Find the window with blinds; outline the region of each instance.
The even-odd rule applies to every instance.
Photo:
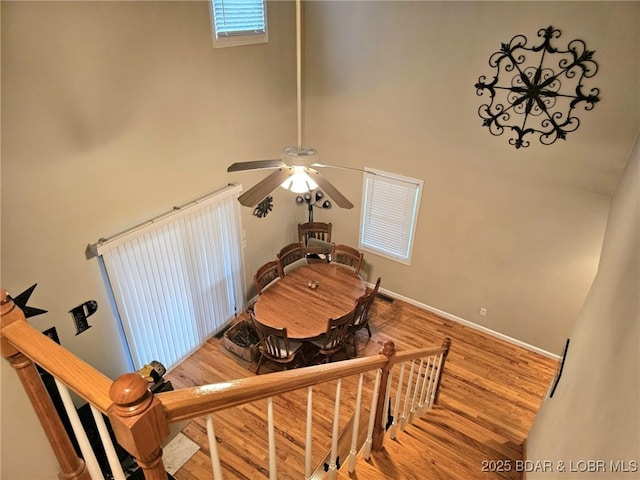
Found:
[[[107,283],[123,328],[133,363],[136,369],[156,359],[169,369],[201,346],[208,338],[225,327],[245,308],[242,251],[242,238],[238,197],[241,187],[234,186],[179,208],[161,217],[94,245],[95,252],[102,260],[107,277]]]
[[[423,181],[371,169],[365,169],[363,191],[361,226],[359,246],[362,250],[370,251],[405,264],[410,264],[412,250],[420,203]]]
[[[268,42],[267,32],[266,0],[210,0],[211,19],[213,32],[214,47],[220,47]]]

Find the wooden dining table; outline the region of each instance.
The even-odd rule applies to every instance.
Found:
[[[257,321],[264,325],[276,328],[287,327],[287,334],[290,339],[301,340],[315,339],[326,332],[328,319],[342,316],[355,307],[356,300],[366,292],[366,285],[363,279],[350,268],[336,263],[312,263],[288,272],[286,276],[269,285],[259,296],[254,306],[254,314]],[[313,282],[317,282],[316,289],[310,286]]]

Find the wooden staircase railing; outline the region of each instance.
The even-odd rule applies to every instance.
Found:
[[[272,397],[307,388],[308,396],[306,445],[310,449],[311,439],[311,394],[314,386],[336,381],[336,405],[331,457],[328,478],[336,478],[335,455],[341,380],[359,374],[358,403],[361,396],[363,375],[368,372],[377,372],[370,413],[369,430],[363,450],[366,459],[371,451],[382,449],[390,410],[393,368],[400,365],[395,395],[394,423],[390,433],[395,436],[401,398],[404,394],[401,431],[408,417],[410,424],[415,411],[421,414],[436,402],[445,363],[451,342],[447,338],[441,346],[396,353],[393,342],[385,342],[379,355],[251,377],[226,382],[152,394],[145,379],[139,373],[127,373],[112,381],[28,324],[21,309],[17,307],[4,289],[0,292],[1,312],[2,354],[16,370],[51,443],[61,469],[59,478],[85,480],[91,478],[83,460],[78,457],[35,368],[37,364],[109,418],[118,443],[136,459],[147,480],[166,480],[167,476],[162,459],[162,444],[169,435],[169,424],[205,416],[208,429],[214,479],[222,478],[220,461],[217,457],[211,413],[267,398],[269,412],[270,478],[276,478],[276,472],[271,403]],[[361,447],[354,444],[358,432],[354,432],[349,464],[351,471],[355,462],[355,452]],[[310,453],[306,452],[306,477],[310,478]],[[404,378],[404,365],[411,361],[411,373]],[[415,377],[413,373],[418,361],[419,366]],[[355,405],[356,416],[360,407]]]

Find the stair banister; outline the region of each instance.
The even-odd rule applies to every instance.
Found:
[[[2,331],[1,348],[3,357],[7,359],[16,372],[29,398],[56,457],[61,471],[58,476],[62,480],[91,480],[89,472],[86,468],[84,461],[77,455],[69,437],[45,388],[34,364],[29,358],[13,346],[5,337],[4,332],[5,328],[26,323],[26,319],[22,310],[15,305],[5,289],[0,289],[0,310]]]
[[[118,442],[135,457],[147,480],[166,480],[166,474],[162,459],[161,446],[169,435],[169,424],[209,414],[261,399],[266,399],[303,388],[311,390],[313,386],[349,376],[377,370],[372,406],[376,416],[371,418],[367,440],[368,450],[380,450],[383,445],[390,374],[395,365],[427,356],[438,357],[436,373],[431,400],[425,399],[426,404],[436,403],[445,363],[451,342],[447,337],[441,346],[397,352],[392,341],[385,342],[379,355],[258,376],[155,394],[150,393],[147,382],[138,372],[124,374],[114,382],[29,325],[21,309],[17,308],[8,294],[2,289],[0,298],[2,321],[1,352],[16,370],[33,405],[60,465],[59,479],[90,480],[90,475],[84,461],[78,457],[72,444],[34,365],[40,365],[62,383],[92,405],[96,412],[108,415]]]
[[[104,414],[108,414],[118,442],[134,456],[142,468],[151,472],[147,479],[167,480],[159,445],[170,434],[159,400],[151,395],[147,396],[139,391],[148,391],[148,383],[137,373],[125,374],[114,382],[104,375],[34,328],[27,322],[23,311],[16,306],[6,290],[0,289],[2,329],[2,354],[16,370],[51,445],[61,470],[60,479],[91,480],[90,475],[83,460],[78,457],[66,431],[34,365],[39,364],[54,377]],[[158,444],[152,452],[147,451],[147,445]]]
[[[159,393],[155,395],[163,404],[169,423],[190,419],[236,406],[279,395],[295,390],[335,380],[344,377],[381,368],[387,363],[384,355],[379,355],[308,367],[301,369],[294,369],[202,386],[182,388],[177,390]],[[439,352],[439,347],[432,350]]]

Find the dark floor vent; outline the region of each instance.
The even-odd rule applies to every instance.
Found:
[[[380,293],[379,292],[376,296],[380,299],[388,303],[391,303],[395,300],[393,298],[384,294]]]

